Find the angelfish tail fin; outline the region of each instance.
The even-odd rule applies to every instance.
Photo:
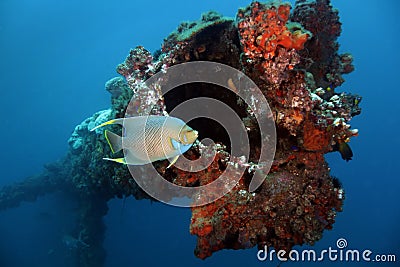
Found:
[[[122,137],[110,131],[106,130],[104,131],[105,137],[113,153],[120,152],[118,151],[122,150]]]

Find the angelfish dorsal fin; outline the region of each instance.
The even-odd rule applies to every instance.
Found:
[[[120,119],[116,119],[110,120],[99,125],[90,130],[90,131],[94,131],[99,128],[103,127],[107,125],[118,124],[123,125],[123,123],[124,119],[122,118],[118,118]]]

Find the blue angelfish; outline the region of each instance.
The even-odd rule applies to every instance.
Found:
[[[198,132],[189,127],[185,122],[178,118],[166,116],[162,116],[150,115],[116,119],[111,120],[95,127],[91,131],[95,130],[106,125],[117,124],[123,125],[124,129],[124,136],[120,136],[107,130],[104,133],[112,152],[115,153],[123,149],[125,158],[104,158],[104,159],[120,163],[132,165],[144,165],[159,160],[170,159],[170,164],[167,168],[173,165],[181,154],[185,153],[194,143],[198,136]]]

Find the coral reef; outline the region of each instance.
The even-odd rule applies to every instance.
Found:
[[[337,39],[341,30],[338,13],[327,0],[306,1],[298,0],[291,14],[289,4],[278,2],[253,2],[247,7],[239,10],[235,20],[224,17],[214,12],[204,13],[199,21],[183,23],[165,39],[161,49],[153,54],[140,46],[131,50],[124,63],[118,65],[117,72],[123,76],[112,79],[106,83],[106,89],[111,95],[111,106],[109,110],[99,111],[76,127],[69,141],[70,149],[66,157],[58,163],[48,165],[44,173],[14,186],[3,188],[0,192],[0,209],[14,207],[24,200],[33,201],[38,196],[48,192],[66,188],[82,202],[81,218],[76,233],[84,233],[81,240],[90,246],[82,249],[79,254],[80,266],[101,266],[104,255],[101,245],[104,228],[100,217],[107,213],[106,202],[113,197],[133,196],[137,199],[151,199],[138,186],[125,166],[103,161],[103,156],[111,153],[103,134],[89,132],[94,126],[113,118],[151,114],[163,115],[188,99],[204,96],[220,100],[234,110],[247,128],[251,146],[249,164],[245,165],[248,169],[231,191],[216,201],[206,205],[192,208],[190,233],[198,237],[195,255],[202,259],[209,257],[213,252],[224,249],[243,249],[268,246],[289,251],[294,245],[313,244],[320,239],[325,229],[332,229],[337,212],[342,211],[344,194],[342,186],[338,179],[331,176],[323,154],[339,151],[343,159],[350,160],[353,154],[348,143],[359,131],[350,127],[350,120],[361,112],[359,105],[361,96],[336,92],[335,88],[343,83],[342,75],[353,71],[352,56],[347,53],[339,56]],[[239,97],[232,92],[216,85],[207,83],[185,84],[163,95],[162,80],[158,86],[149,87],[145,81],[160,71],[164,72],[174,65],[191,61],[211,61],[220,62],[242,71],[254,81],[268,101],[274,117],[277,134],[277,144],[275,156],[270,172],[264,174],[264,183],[254,192],[249,192],[250,180],[260,154],[260,131],[252,113]],[[210,148],[197,143],[184,155],[191,160],[197,160],[201,154],[215,152],[215,158],[205,170],[194,172],[187,172],[174,167],[167,169],[168,161],[160,161],[153,163],[157,171],[168,181],[177,185],[192,187],[209,184],[217,179],[230,166],[244,166],[242,158],[231,156],[229,138],[222,129],[206,120],[199,119],[193,122],[192,128],[198,130],[202,138],[209,137],[216,143]],[[239,82],[235,77],[227,81],[229,88],[235,91]],[[114,126],[113,131],[117,132],[121,129]]]
[[[243,48],[242,63],[245,68],[253,68],[260,77],[270,83],[280,83],[285,75],[285,71],[293,69],[300,59],[296,51],[303,49],[305,42],[311,37],[311,33],[303,29],[300,24],[294,24],[288,21],[291,6],[288,4],[276,4],[272,2],[265,4],[258,2],[253,2],[251,5],[244,9],[239,10],[237,16],[237,25],[241,38],[241,43]],[[254,74],[250,77],[254,78]]]
[[[240,67],[239,59],[240,57],[240,42],[233,18],[224,17],[216,12],[211,11],[202,15],[200,20],[191,22],[184,22],[178,26],[177,30],[169,35],[164,41],[162,48],[162,53],[160,57],[163,57],[166,66],[192,61],[212,61],[226,64],[236,68]]]
[[[249,193],[246,186],[242,183],[237,186],[229,193],[222,198],[211,204],[193,209],[190,232],[199,236],[195,253],[197,257],[206,258],[214,252],[223,248],[240,249],[250,248],[257,245],[261,248],[265,246],[273,247],[277,250],[282,249],[288,249],[295,245],[300,245],[305,243],[313,244],[321,238],[323,230],[332,228],[336,213],[333,209],[341,212],[342,200],[338,198],[338,192],[340,185],[335,183],[329,176],[327,165],[323,166],[324,172],[321,177],[320,170],[309,171],[304,175],[305,170],[301,171],[294,165],[287,170],[271,173],[267,177],[260,191],[256,193]]]
[[[111,110],[112,114],[109,114],[108,118],[119,118],[124,116],[127,106],[129,102],[133,95],[133,92],[130,88],[125,80],[121,77],[115,77],[106,82],[105,88],[111,95]]]
[[[214,252],[224,248],[241,249],[266,245],[279,249],[290,250],[294,245],[313,244],[320,239],[325,229],[331,229],[337,212],[341,211],[344,197],[340,182],[329,175],[329,169],[323,155],[329,152],[339,150],[340,144],[345,144],[359,132],[350,128],[349,122],[352,117],[360,113],[359,104],[361,97],[343,93],[334,93],[333,88],[334,84],[321,84],[318,77],[314,80],[315,66],[302,64],[305,60],[303,54],[309,42],[315,42],[316,37],[322,48],[335,42],[338,35],[321,36],[315,29],[315,24],[302,24],[291,15],[289,4],[254,2],[246,8],[239,10],[237,17],[237,26],[242,54],[240,58],[241,69],[254,80],[267,98],[273,112],[278,132],[278,143],[274,163],[261,188],[257,191],[252,193],[248,191],[249,175],[244,175],[237,186],[230,192],[218,200],[205,206],[192,208],[191,233],[199,236],[195,253],[198,258],[206,258]],[[189,185],[206,184],[218,178],[218,171],[211,176],[198,173],[191,174],[189,179],[184,183],[185,174],[172,169],[181,184]],[[331,57],[313,58],[318,64],[338,77],[344,73],[343,68],[332,68]],[[224,101],[234,107],[242,117],[243,122],[252,124],[251,116],[234,105],[234,101]],[[185,58],[184,50],[174,50],[174,58],[190,60],[190,56]],[[346,68],[347,72],[352,71],[350,54],[340,57],[349,63]],[[322,9],[336,15],[329,2],[325,1]],[[184,92],[198,96],[200,92],[192,93],[195,89],[187,86]],[[174,101],[185,101],[180,94],[173,95]],[[330,20],[331,24],[323,27],[336,26],[337,17]],[[186,39],[185,47],[186,51],[194,48]],[[221,169],[221,163],[217,170],[212,164],[207,173]],[[257,147],[251,151],[253,158],[257,158]],[[202,130],[206,125],[198,125],[196,129]],[[336,50],[326,52],[337,56]],[[170,102],[166,97],[167,110]],[[207,88],[202,93],[207,94]],[[256,142],[254,136],[251,141]],[[206,50],[203,55],[207,56]]]
[[[313,38],[305,44],[305,49],[300,52],[301,60],[299,67],[305,68],[313,75],[316,86],[324,88],[331,87],[332,89],[341,85],[344,81],[341,74],[346,74],[351,72],[355,69],[352,63],[353,58],[351,54],[347,53],[340,55],[337,53],[339,46],[337,40],[341,32],[341,24],[339,20],[338,11],[332,7],[329,0],[318,0],[314,1],[302,0],[297,0],[294,10],[290,17],[291,20],[299,23],[312,32]]]

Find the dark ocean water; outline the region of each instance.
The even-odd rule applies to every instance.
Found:
[[[67,141],[75,126],[98,110],[108,108],[110,95],[104,89],[104,82],[116,76],[115,67],[124,60],[130,48],[142,45],[152,52],[159,48],[163,40],[181,21],[198,19],[203,11],[216,10],[227,16],[235,16],[238,7],[247,5],[249,1],[151,1],[100,1],[0,0],[0,54],[1,170],[0,187],[41,172],[43,164],[54,161],[64,155],[68,148]],[[327,156],[334,175],[340,178],[346,191],[344,212],[338,214],[333,230],[325,232],[323,238],[313,247],[318,251],[335,246],[337,238],[345,238],[350,248],[363,250],[368,249],[376,253],[397,255],[397,263],[380,263],[379,266],[400,266],[400,216],[399,133],[400,129],[399,50],[399,17],[400,4],[397,0],[345,1],[333,0],[333,5],[339,9],[343,27],[340,52],[351,52],[355,59],[356,70],[345,77],[346,81],[340,89],[362,95],[362,114],[352,120],[352,127],[360,129],[360,135],[350,141],[355,156],[351,162],[344,162],[337,153]],[[107,251],[106,266],[276,266],[268,262],[257,262],[255,249],[237,251],[227,250],[218,252],[203,262],[193,256],[196,238],[189,234],[190,210],[147,201],[126,200],[125,208],[122,200],[109,201],[109,212],[105,219],[107,230],[104,245]],[[61,239],[73,226],[76,204],[60,194],[44,196],[34,203],[25,203],[17,208],[0,212],[0,267],[18,266],[70,266]],[[370,266],[374,263],[359,262],[345,265],[358,266]],[[339,266],[338,262],[323,262],[324,266]],[[281,266],[306,266],[301,263],[289,263]]]

